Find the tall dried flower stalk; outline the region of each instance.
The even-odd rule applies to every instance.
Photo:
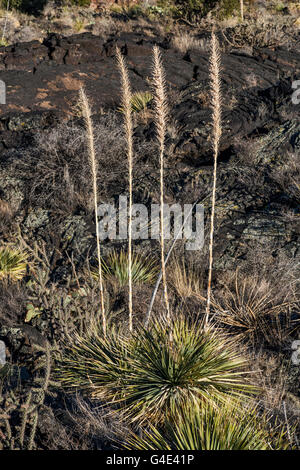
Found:
[[[242,23],[244,20],[244,0],[240,0],[240,12]]]
[[[132,295],[132,180],[133,158],[133,135],[132,112],[131,99],[132,101],[132,95],[128,71],[125,61],[118,47],[116,53],[117,61],[121,76],[122,88],[122,108],[124,115],[124,125],[127,145],[128,163],[129,194],[129,212],[128,235],[128,273],[129,295],[129,330],[133,331],[133,318]]]
[[[95,152],[94,139],[93,126],[91,116],[91,111],[88,99],[86,95],[85,91],[81,86],[80,91],[80,103],[82,112],[84,119],[86,129],[86,133],[88,152],[91,169],[93,188],[93,196],[96,231],[97,252],[98,264],[99,286],[100,290],[101,310],[102,319],[102,323],[104,335],[106,335],[106,317],[104,303],[103,276],[102,278],[101,248],[100,247],[100,237],[98,221],[97,216],[98,201],[97,182],[97,166],[98,168]]]
[[[221,93],[220,67],[221,63],[220,53],[218,41],[214,33],[212,33],[211,45],[210,68],[211,102],[213,121],[213,151],[214,159],[213,178],[212,201],[210,228],[209,257],[208,285],[207,290],[207,301],[205,322],[207,325],[210,313],[211,295],[212,270],[213,262],[213,249],[214,227],[216,192],[217,170],[217,162],[219,150],[219,146],[222,129],[221,126],[221,106],[222,102]]]
[[[164,162],[165,140],[166,128],[168,113],[168,108],[166,94],[166,82],[164,69],[163,67],[161,55],[158,47],[154,46],[153,50],[152,79],[154,100],[156,133],[159,145],[160,173],[160,234],[161,256],[161,266],[164,295],[167,313],[167,320],[170,321],[170,312],[167,287],[165,263],[164,254],[165,254],[164,239]]]

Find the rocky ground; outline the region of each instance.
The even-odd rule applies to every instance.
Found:
[[[93,108],[97,151],[100,159],[99,178],[101,201],[111,202],[127,192],[124,140],[121,130],[122,115],[118,110],[120,102],[120,81],[115,58],[115,47],[119,46],[126,58],[134,91],[149,91],[152,47],[157,43],[161,48],[169,92],[170,118],[168,125],[166,172],[166,202],[192,203],[201,201],[209,215],[212,175],[210,90],[208,72],[210,30],[186,30],[197,39],[197,45],[184,47],[174,40],[174,35],[148,26],[148,30],[95,35],[89,32],[68,36],[54,32],[40,39],[0,47],[0,77],[7,86],[7,104],[0,107],[0,230],[3,243],[15,243],[17,238],[31,254],[35,268],[34,282],[30,275],[20,284],[1,285],[0,324],[0,340],[4,341],[10,371],[2,372],[2,413],[0,424],[0,440],[2,448],[30,446],[41,448],[112,448],[111,436],[116,425],[113,420],[107,423],[89,403],[80,398],[64,394],[48,377],[51,357],[60,346],[60,332],[68,321],[72,331],[73,313],[95,308],[95,286],[86,284],[84,294],[80,289],[87,258],[92,264],[95,256],[95,228],[91,211],[89,169],[85,150],[83,125],[78,104],[78,92],[81,85],[85,87]],[[292,84],[300,75],[300,29],[286,29],[277,45],[272,39],[263,37],[261,30],[252,36],[236,25],[218,32],[222,53],[223,128],[219,161],[216,210],[217,228],[215,239],[215,290],[220,290],[225,278],[237,268],[245,275],[264,275],[272,289],[284,291],[291,280],[299,280],[300,244],[300,168],[299,163],[300,141],[299,105],[292,103]],[[299,419],[299,366],[291,365],[291,342],[299,337],[299,313],[292,307],[289,320],[294,322],[283,340],[271,340],[262,346],[261,339],[256,341],[254,363],[266,369],[273,395],[282,384],[281,403],[266,404],[283,419],[282,399],[286,404],[291,422]],[[151,105],[147,112],[135,118],[135,140],[134,199],[148,205],[158,201],[158,164],[155,151],[153,119]],[[136,316],[141,318],[151,294],[147,289],[134,294],[139,301]],[[157,257],[158,249],[153,241],[138,242],[138,249]],[[201,253],[193,254],[199,270],[205,274],[207,263],[205,248]],[[124,310],[124,292],[119,291],[111,306],[114,311]],[[97,421],[81,440],[88,410]],[[31,305],[39,311],[30,321],[24,322]],[[104,256],[112,248],[113,242],[104,242]],[[199,306],[190,299],[189,307],[192,311]],[[46,347],[45,337],[49,340],[53,351]],[[272,373],[271,360],[277,363]],[[25,408],[30,393],[30,406]],[[178,254],[184,248],[179,243]]]

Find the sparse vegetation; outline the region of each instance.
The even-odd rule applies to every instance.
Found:
[[[159,0],[155,2],[92,3],[88,0],[66,0],[58,4],[39,0],[4,0],[0,17],[1,45],[0,66],[6,78],[7,105],[0,105],[0,418],[0,450],[217,450],[299,450],[300,371],[299,226],[300,181],[298,108],[292,95],[300,54],[297,36],[299,9],[295,2],[224,0]],[[173,209],[182,205],[194,216],[196,203],[204,205],[204,245],[201,251],[188,249],[189,231],[199,227],[195,219],[188,230]],[[116,219],[114,239],[100,237],[99,204],[113,205]],[[134,203],[157,218],[142,222]],[[125,216],[118,196],[129,195]],[[168,235],[181,225],[182,233],[171,240]],[[173,206],[169,224],[163,223],[168,207]],[[135,239],[134,228],[150,236]],[[129,236],[121,233],[126,222]],[[110,214],[102,220],[110,226]]]
[[[189,34],[185,33],[178,36],[175,36],[172,41],[175,48],[177,49],[182,53],[186,53],[187,51],[200,49],[201,47],[201,42],[194,37]]]

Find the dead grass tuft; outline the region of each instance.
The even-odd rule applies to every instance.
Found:
[[[240,339],[247,342],[254,346],[263,342],[270,345],[276,346],[280,346],[284,345],[289,337],[292,327],[290,320],[290,309],[294,303],[287,297],[278,298],[278,286],[263,278],[253,276],[249,277],[236,271],[236,273],[225,280],[222,288],[216,296],[214,300],[214,308],[218,322],[222,325],[229,327],[230,331]]]

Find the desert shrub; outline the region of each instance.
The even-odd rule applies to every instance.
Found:
[[[204,329],[182,317],[174,320],[167,330],[163,320],[153,322],[149,330],[139,326],[131,338],[116,329],[110,327],[105,338],[98,326],[82,337],[77,334],[72,345],[68,345],[59,366],[58,375],[64,386],[85,391],[93,397],[121,405],[125,414],[132,420],[142,422],[149,419],[154,422],[159,422],[170,416],[176,416],[182,407],[188,404],[193,405],[202,401],[223,402],[228,395],[237,396],[253,390],[245,378],[244,370],[246,362],[237,351],[233,343],[212,329]]]
[[[231,16],[235,11],[239,11],[240,7],[240,0],[221,0],[219,3],[217,16],[221,19],[223,19]]]
[[[198,16],[203,16],[212,8],[217,4],[217,0],[162,0],[158,2],[158,6],[160,6],[163,8],[170,8],[173,13],[178,16],[182,16],[191,20],[195,19]]]
[[[21,6],[23,2],[23,0],[10,0],[8,3],[8,0],[1,0],[1,7],[7,9],[8,5],[10,9],[16,9],[16,10],[20,9]]]
[[[256,48],[270,48],[285,45],[288,49],[294,46],[293,31],[293,27],[289,20],[282,22],[272,20],[263,17],[256,20],[254,19],[249,19],[248,21],[227,29],[223,34],[232,47],[241,47],[248,46]]]
[[[186,407],[176,420],[167,423],[164,430],[157,430],[154,426],[150,426],[150,430],[145,430],[142,435],[130,437],[127,442],[127,448],[137,450],[254,450],[287,449],[288,445],[283,432],[280,428],[277,432],[271,432],[266,417],[260,417],[256,409],[240,411],[229,399],[222,407],[214,407],[209,403],[190,409]]]
[[[23,157],[15,160],[13,151],[10,155],[13,174],[23,180],[26,187],[26,199],[24,203],[34,208],[39,207],[53,211],[58,214],[66,214],[82,212],[89,213],[93,208],[93,202],[90,178],[90,168],[86,160],[87,151],[85,130],[82,125],[81,117],[67,122],[63,122],[49,129],[36,131],[33,144],[24,149]],[[100,199],[109,200],[117,194],[124,194],[127,189],[127,168],[126,145],[123,128],[120,124],[123,116],[118,112],[107,112],[106,114],[93,116],[95,143],[95,148],[98,164],[98,179],[101,183],[98,188]],[[138,164],[140,159],[144,161],[153,158],[153,143],[137,136],[135,141],[140,153],[135,158],[135,167],[134,178],[136,186],[135,201],[140,203],[139,194],[144,194],[145,188],[149,190],[147,178],[153,180],[153,175],[146,175],[143,166]]]

